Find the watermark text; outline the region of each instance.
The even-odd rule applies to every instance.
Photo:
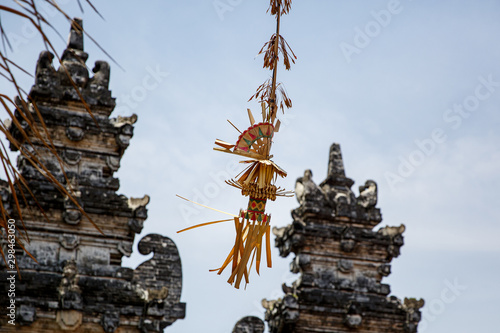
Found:
[[[9,299],[9,305],[7,306],[7,310],[8,324],[15,325],[16,313],[16,301],[15,297],[16,287],[16,276],[17,272],[16,270],[15,247],[16,240],[15,237],[15,220],[9,218],[7,225],[7,262],[8,272],[7,270],[8,278],[7,276],[8,288],[7,295]]]

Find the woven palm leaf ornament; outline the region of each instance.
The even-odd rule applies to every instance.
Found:
[[[277,117],[278,109],[290,108],[292,104],[282,84],[276,82],[278,60],[282,57],[284,66],[288,70],[296,58],[287,43],[279,33],[281,15],[288,14],[291,4],[291,0],[271,0],[268,12],[277,18],[276,32],[258,53],[264,55],[264,67],[272,71],[272,77],[257,88],[256,92],[249,100],[255,99],[259,100],[262,108],[262,118],[261,122],[256,122],[251,110],[247,109],[250,125],[245,131],[241,131],[228,120],[228,121],[240,134],[234,144],[217,139],[214,150],[237,155],[246,158],[239,162],[248,165],[235,179],[226,180],[227,184],[240,190],[242,195],[248,197],[248,205],[246,209],[241,209],[238,214],[231,214],[209,207],[205,207],[231,216],[233,218],[203,223],[178,231],[178,233],[200,227],[222,222],[234,222],[235,232],[234,246],[222,264],[220,268],[211,270],[220,274],[229,266],[232,270],[228,282],[238,289],[243,279],[249,284],[249,274],[254,262],[257,274],[259,274],[262,254],[265,250],[266,262],[268,267],[272,267],[270,245],[270,228],[271,216],[265,212],[267,200],[274,201],[278,196],[288,197],[293,196],[293,192],[286,190],[275,185],[278,177],[286,177],[287,173],[271,160],[272,156],[270,152],[274,136],[279,130],[280,122]],[[265,249],[263,242],[265,237]]]

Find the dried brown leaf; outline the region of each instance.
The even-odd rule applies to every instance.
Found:
[[[272,15],[276,15],[280,10],[280,15],[284,15],[289,13],[291,6],[291,0],[271,0],[270,3],[268,10],[271,14]]]

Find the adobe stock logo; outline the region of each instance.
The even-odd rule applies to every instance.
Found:
[[[125,94],[121,94],[119,98],[118,97],[119,105],[115,108],[115,113],[128,114],[132,110],[136,109],[140,104],[141,102],[145,101],[150,93],[158,88],[169,74],[168,72],[164,72],[157,64],[154,68],[150,66],[145,67],[146,74],[145,74],[140,82],[130,89],[129,93]]]
[[[448,137],[445,128],[437,127],[432,130],[427,138],[419,139],[414,139],[415,148],[406,156],[398,156],[399,162],[395,172],[385,171],[384,176],[391,189],[395,190],[397,184],[402,183],[414,173],[418,167],[424,164],[427,159],[437,151],[437,147],[447,141]],[[464,119],[468,119],[472,114],[478,110],[481,104],[492,96],[500,86],[500,82],[494,81],[492,73],[485,78],[484,76],[477,77],[479,82],[472,93],[464,98],[461,103],[456,103],[450,108],[446,109],[443,113],[442,117],[445,123],[454,130],[458,130],[462,126]]]
[[[385,27],[386,28],[390,24],[394,16],[402,12],[403,8],[399,0],[392,0],[388,2],[386,9],[378,11],[371,11],[370,14],[372,16],[373,20],[368,21],[362,30],[358,25],[354,29],[354,35],[352,43],[342,42],[339,45],[343,55],[347,62],[350,63],[354,54],[359,55],[362,51],[364,49],[369,46],[373,39],[379,36]]]
[[[231,12],[239,5],[244,1],[242,0],[214,0],[212,4],[220,20],[223,21],[224,19],[224,14],[227,12]]]
[[[21,20],[20,30],[12,29],[15,31],[10,31],[11,29],[6,29],[6,39],[8,42],[12,53],[17,53],[36,39],[40,39],[41,37],[40,33],[32,23],[28,20]],[[55,5],[48,1],[41,1],[38,7],[38,10],[41,15],[50,22],[54,17],[62,16],[60,12],[57,10]],[[58,0],[56,6],[66,11],[66,5],[74,1],[68,0]],[[17,27],[19,27],[18,23]]]
[[[428,328],[429,324],[438,320],[439,316],[443,314],[446,310],[449,305],[457,301],[457,300],[468,287],[459,283],[458,278],[455,278],[451,283],[447,278],[444,282],[445,287],[441,291],[439,296],[427,301],[425,306],[422,310],[422,319],[418,326],[418,332],[425,332]]]

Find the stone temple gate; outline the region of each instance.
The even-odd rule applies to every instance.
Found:
[[[164,327],[185,316],[185,304],[180,302],[182,283],[181,261],[176,246],[169,238],[156,234],[150,234],[142,238],[138,245],[140,254],[154,253],[153,257],[135,269],[121,267],[121,257],[131,255],[135,234],[140,233],[147,216],[148,195],[141,198],[131,198],[118,194],[119,180],[112,175],[120,166],[120,160],[130,142],[137,116],[109,118],[116,104],[108,88],[110,73],[110,65],[103,61],[96,61],[91,78],[85,63],[89,55],[83,50],[83,34],[77,27],[83,24],[78,19],[71,29],[68,45],[61,57],[63,66],[56,70],[52,64],[53,54],[47,51],[41,52],[36,67],[35,82],[29,95],[41,114],[70,182],[65,186],[72,189],[79,203],[103,233],[99,232],[81,213],[73,202],[63,195],[22,156],[18,157],[18,167],[47,216],[43,216],[32,198],[27,197],[27,204],[21,203],[22,217],[31,241],[26,248],[37,259],[38,264],[20,251],[17,258],[22,277],[17,279],[16,293],[16,332],[58,332],[62,331],[95,332],[162,332]],[[58,161],[32,134],[27,132],[44,163],[60,182],[66,183]],[[3,292],[7,274],[4,266],[0,270],[0,309],[0,332],[10,330],[4,311],[9,301]],[[0,189],[4,206],[14,207],[9,187],[2,183]],[[68,74],[91,110],[95,120],[88,113]],[[14,137],[22,139],[18,129],[12,125],[11,132]],[[29,103],[27,112],[35,113],[34,103]],[[15,115],[20,122],[26,124],[19,112]],[[19,217],[12,208],[11,213],[18,223]],[[35,125],[41,130],[42,125],[38,120]]]

